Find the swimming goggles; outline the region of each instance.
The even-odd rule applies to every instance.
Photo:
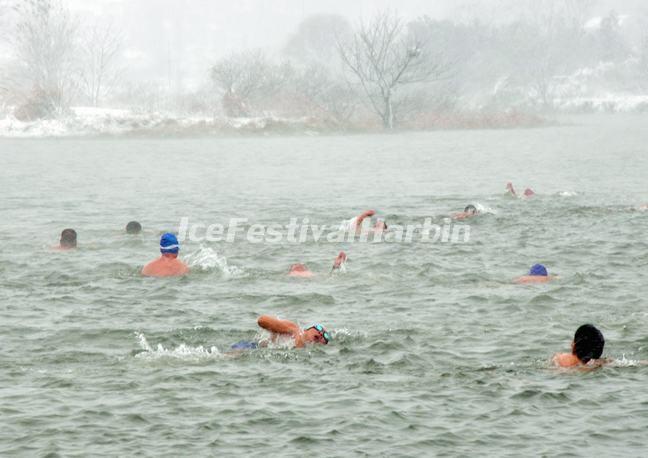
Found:
[[[325,344],[328,344],[331,339],[329,332],[325,330],[323,326],[319,324],[316,324],[306,329],[308,330],[313,329],[317,330],[324,339],[325,340]]]

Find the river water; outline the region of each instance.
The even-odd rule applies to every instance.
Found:
[[[648,124],[645,117],[609,117],[571,119],[540,129],[409,133],[391,135],[201,139],[80,139],[0,140],[0,234],[0,455],[47,456],[323,456],[551,455],[646,456],[648,452],[648,367],[638,363],[648,359],[648,213],[637,208],[648,201]],[[251,223],[287,225],[291,218],[333,226],[372,207],[391,225],[421,223],[428,216],[436,223],[471,202],[484,211],[470,222],[470,239],[465,243],[264,242],[255,244],[240,236],[232,242],[183,241],[181,254],[191,265],[193,273],[182,279],[141,278],[141,267],[156,256],[160,233],[178,229],[182,217],[208,226],[243,217]],[[258,337],[256,317],[271,313],[307,325],[319,321],[334,332],[331,345],[295,350],[281,346],[251,351],[232,358],[225,352],[233,342]],[[548,362],[554,351],[567,351],[577,325],[590,322],[600,327],[607,340],[604,354],[616,361],[612,366],[589,372],[555,370]],[[519,286],[511,282],[538,261],[561,278],[547,285]],[[62,228],[76,228],[80,247],[67,253],[53,250]],[[521,190],[528,185],[539,194],[529,201],[507,197],[503,191],[509,179]],[[303,261],[318,275],[311,280],[287,278],[289,265]],[[330,263],[341,249],[349,255],[346,271],[329,276]],[[132,218],[142,222],[144,233],[127,237],[122,228]]]

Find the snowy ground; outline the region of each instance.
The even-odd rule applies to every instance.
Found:
[[[558,98],[554,100],[554,105],[559,111],[573,113],[644,113],[648,112],[648,95],[630,95],[606,94],[596,97],[584,97]]]
[[[0,137],[26,138],[39,137],[90,136],[104,135],[111,136],[146,134],[159,135],[205,135],[216,134],[266,132],[273,130],[298,130],[304,133],[309,133],[313,127],[308,119],[284,119],[271,116],[247,118],[221,118],[193,116],[188,117],[156,112],[143,113],[120,109],[83,107],[72,107],[70,115],[59,119],[23,122],[10,115],[0,119]]]

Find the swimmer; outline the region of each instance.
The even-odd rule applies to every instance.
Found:
[[[305,329],[301,329],[296,323],[286,320],[282,320],[278,318],[266,315],[262,315],[257,322],[260,327],[270,332],[271,336],[270,338],[273,343],[277,338],[283,336],[292,338],[296,348],[302,348],[308,344],[321,344],[326,345],[331,341],[331,337],[328,331],[320,324],[316,324]]]
[[[362,230],[362,225],[365,219],[374,216],[376,212],[373,210],[367,210],[360,215],[352,219],[349,224],[349,230],[355,231],[356,235],[361,234]],[[387,225],[383,219],[378,219],[374,225],[369,231],[376,233],[381,233],[387,230]]]
[[[309,270],[305,264],[298,263],[291,265],[288,275],[293,277],[297,277],[308,278],[314,277],[315,274]]]
[[[333,271],[337,269],[339,269],[343,266],[347,259],[347,254],[343,251],[341,251],[336,258],[333,265],[332,270]]]
[[[126,233],[131,235],[138,234],[142,231],[142,227],[140,223],[136,221],[130,221],[126,226]]]
[[[61,234],[59,246],[57,248],[61,250],[66,250],[75,249],[77,246],[77,234],[75,230],[69,228],[63,230]]]
[[[506,186],[507,192],[511,195],[517,198],[517,194],[511,182],[508,182]],[[529,198],[535,195],[535,192],[530,188],[526,188],[523,194],[524,197]]]
[[[311,271],[308,268],[305,264],[297,263],[297,264],[292,264],[287,275],[292,277],[311,278],[316,275]],[[331,272],[342,267],[342,266],[346,261],[347,257],[343,250],[341,251],[336,258],[332,267]]]
[[[538,283],[546,283],[557,277],[554,275],[548,275],[548,272],[544,265],[540,264],[534,264],[531,268],[528,274],[517,278],[514,282],[519,284]]]
[[[608,362],[608,359],[600,359],[604,348],[605,342],[603,335],[596,327],[590,324],[586,324],[578,327],[571,345],[571,353],[558,353],[553,356],[552,361],[557,367],[574,367],[586,365],[590,367],[598,367]]]
[[[456,220],[461,220],[469,218],[478,215],[479,213],[477,209],[474,205],[470,204],[470,205],[466,206],[463,212],[459,212],[452,215],[452,218]]]
[[[160,244],[160,248],[161,256],[157,259],[145,265],[141,272],[143,276],[161,277],[176,276],[181,276],[189,273],[189,267],[183,262],[178,259],[179,245],[178,241],[175,235],[170,233],[166,233],[161,237]]]

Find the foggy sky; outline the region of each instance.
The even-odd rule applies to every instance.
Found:
[[[303,19],[315,13],[342,14],[353,24],[373,16],[376,12],[388,9],[395,10],[407,20],[424,15],[440,19],[494,21],[512,15],[537,14],[542,8],[543,0],[531,2],[537,11],[530,10],[519,0],[321,0],[61,0],[86,22],[112,22],[121,30],[124,40],[123,55],[132,78],[156,80],[186,87],[197,86],[207,79],[207,69],[220,57],[243,49],[262,48],[270,52],[278,51]],[[596,2],[598,10],[602,12],[614,9],[619,13],[647,11],[645,3],[640,0],[611,1],[601,0]]]

